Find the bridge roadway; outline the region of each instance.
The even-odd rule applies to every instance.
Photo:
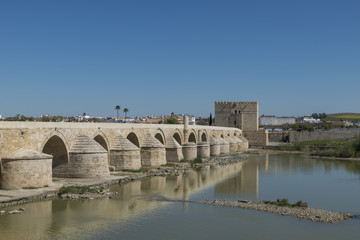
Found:
[[[240,129],[224,127],[188,125],[186,120],[184,125],[156,124],[93,123],[43,122],[0,122],[0,154],[2,174],[2,181],[9,175],[3,176],[6,169],[5,163],[24,160],[34,156],[40,159],[51,158],[52,175],[62,177],[94,177],[108,174],[108,170],[138,169],[142,166],[158,166],[170,162],[178,162],[184,158],[190,160],[196,157],[208,157],[237,151],[248,147],[248,141],[243,137]],[[106,155],[107,164],[103,159]],[[79,171],[73,170],[77,168],[81,169]],[[13,173],[17,170],[11,169]],[[37,156],[34,151],[38,152]]]

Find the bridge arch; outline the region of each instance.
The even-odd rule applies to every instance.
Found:
[[[165,136],[164,132],[160,129],[157,129],[156,133],[155,134],[155,138],[158,140],[165,146],[166,142],[165,141]]]
[[[109,151],[110,147],[110,145],[107,137],[102,131],[98,131],[93,137],[94,140],[98,143],[107,151]]]
[[[178,133],[180,132],[175,131],[172,137],[181,145],[182,145],[182,140],[180,139],[182,139],[180,134]]]
[[[63,134],[58,131],[55,131],[48,135],[41,148],[41,152],[48,154],[53,156],[52,167],[54,168],[60,165],[69,163],[68,162],[69,157],[68,153],[69,145],[66,139]]]
[[[196,139],[196,135],[195,131],[191,131],[188,138],[188,142],[192,142],[197,143]]]
[[[204,131],[201,136],[201,141],[203,142],[207,142],[208,140],[208,138],[206,132]]]
[[[134,132],[130,132],[127,136],[127,139],[139,148],[140,148],[140,142],[138,137]]]

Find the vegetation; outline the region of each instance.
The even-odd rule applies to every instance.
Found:
[[[38,189],[40,187],[36,187],[31,186],[27,187],[23,187],[23,189]]]
[[[275,148],[276,150],[285,151],[312,151],[311,155],[316,156],[334,157],[347,158],[351,157],[356,158],[360,157],[360,138],[356,139],[344,140],[320,141],[300,142],[287,145],[280,145]]]
[[[125,114],[125,120],[127,117],[127,112],[129,111],[128,108],[124,108],[124,110],[123,110]]]
[[[173,117],[171,117],[167,119],[164,121],[164,124],[178,124],[179,123],[177,119]]]
[[[176,167],[177,165],[173,163],[167,163],[160,166],[169,167]]]
[[[213,124],[212,114],[210,112],[209,121],[209,126],[212,126]]]
[[[86,186],[65,186],[61,188],[60,187],[58,195],[69,194],[67,193],[79,194],[83,194],[87,192],[96,192],[97,190],[98,189],[88,187]],[[100,190],[102,190],[101,188]]]
[[[116,104],[115,109],[117,112],[117,121],[119,118],[119,113],[120,107],[121,106],[117,105]]]
[[[201,158],[199,157],[195,158],[192,162],[193,163],[202,163],[203,162]]]
[[[121,171],[125,172],[138,173],[145,173],[149,171],[147,168],[141,167],[141,168],[137,170],[128,169],[124,169]]]
[[[338,145],[331,149],[320,149],[313,153],[312,154],[312,155],[317,156],[334,157],[347,158],[359,158],[360,156],[360,137],[359,139],[347,141],[344,144]]]
[[[203,163],[203,160],[199,157],[198,157],[193,160],[181,159],[180,162],[186,162],[191,164],[202,163]]]
[[[268,204],[279,206],[290,207],[301,207],[302,203],[302,201],[299,201],[294,204],[289,203],[288,200],[289,199],[278,199],[275,201],[263,201],[263,203]]]
[[[327,118],[327,114],[325,113],[314,113],[310,116],[316,119],[323,119]]]

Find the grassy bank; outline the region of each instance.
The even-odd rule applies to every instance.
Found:
[[[276,150],[285,151],[300,151],[311,152],[311,155],[318,156],[330,157],[349,158],[360,158],[360,139],[352,139],[350,140],[345,140],[323,141],[319,141],[303,142],[295,143],[287,145],[282,145],[275,147]]]

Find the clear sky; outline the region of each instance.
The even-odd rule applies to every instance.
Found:
[[[36,1],[1,0],[0,5],[0,115],[9,116],[20,114],[36,116],[43,114],[76,115],[85,112],[93,116],[116,116],[115,105],[128,108],[130,116],[153,114],[190,113],[199,116],[207,116],[214,111],[214,101],[259,101],[261,114],[292,115],[303,115],[315,112],[360,112],[360,0],[338,0],[286,0],[212,1],[182,0],[176,1],[170,0],[92,1],[88,0]]]

